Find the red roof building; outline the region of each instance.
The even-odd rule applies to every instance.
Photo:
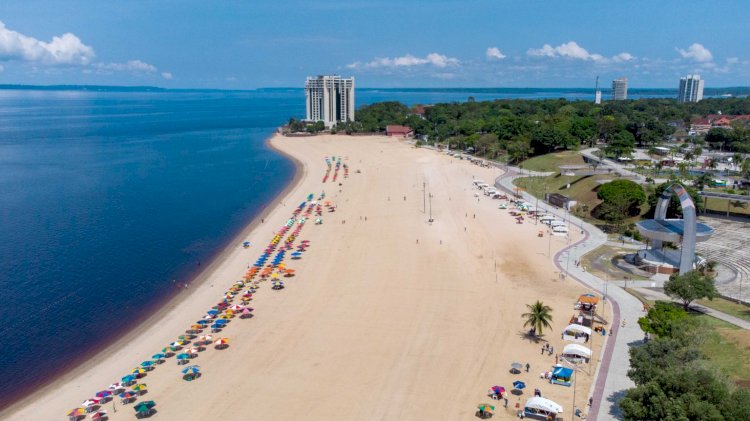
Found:
[[[386,135],[390,137],[395,137],[410,138],[414,136],[414,132],[413,129],[407,126],[397,125],[388,125],[386,128]]]

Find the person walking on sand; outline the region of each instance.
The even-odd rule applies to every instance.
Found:
[[[528,371],[529,373],[530,368],[530,364],[527,361],[525,368],[527,373]]]

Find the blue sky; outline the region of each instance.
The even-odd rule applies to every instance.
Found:
[[[356,76],[359,87],[589,87],[598,74],[606,86],[612,78],[627,76],[631,87],[675,87],[681,74],[700,73],[708,86],[750,86],[750,31],[748,25],[750,2],[737,0],[709,1],[636,0],[624,1],[596,0],[411,0],[330,1],[198,0],[3,0],[0,4],[0,83],[146,85],[179,88],[240,88],[302,86],[306,75],[333,73]]]

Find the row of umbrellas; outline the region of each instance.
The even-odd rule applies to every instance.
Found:
[[[251,281],[258,272],[258,262],[262,266],[274,251],[285,235],[294,224],[296,219],[308,204],[304,201],[294,210],[293,215],[274,237],[265,252],[253,267],[254,271],[248,274],[243,281],[239,281],[228,290],[223,300],[216,306],[208,311],[205,317],[191,325],[184,335],[180,335],[177,340],[171,343],[160,352],[153,355],[151,360],[144,361],[121,379],[122,383],[113,383],[108,389],[97,392],[94,397],[83,402],[82,407],[75,408],[66,414],[73,420],[90,412],[93,407],[115,396],[128,402],[147,391],[147,384],[137,383],[138,379],[186,345],[208,326],[214,331],[224,329],[234,315],[248,316],[253,309],[244,305],[230,304],[233,299],[242,292],[241,298],[244,304],[251,300],[256,288],[252,286],[242,294],[245,281]],[[193,346],[176,355],[178,363],[187,362],[203,349],[200,345],[214,344],[218,350],[229,346],[229,338],[215,338],[211,335],[202,335]],[[273,260],[271,269],[281,269],[273,278],[278,278],[279,274],[289,277],[294,275],[294,270],[285,268],[282,263],[287,250],[291,248],[307,218],[301,218],[297,227],[286,239],[284,248],[279,251]],[[143,401],[133,407],[137,414],[149,413],[155,405],[155,401]],[[182,372],[186,379],[192,379],[200,374],[200,366],[191,365],[184,368]],[[293,258],[301,255],[309,245],[309,241],[303,241],[296,252],[292,253]],[[92,419],[97,420],[106,416],[106,411],[101,408],[90,414]],[[304,216],[308,218],[313,209],[314,205],[310,204]],[[125,386],[132,386],[131,390],[125,390]],[[242,246],[249,247],[247,242]],[[313,198],[310,194],[308,201]]]

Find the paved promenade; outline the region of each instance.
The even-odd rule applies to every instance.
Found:
[[[603,305],[612,305],[613,320],[609,324],[607,343],[597,370],[597,377],[590,394],[594,403],[588,411],[588,420],[598,420],[621,419],[621,414],[616,404],[622,397],[626,389],[633,387],[633,383],[627,376],[629,365],[629,347],[641,343],[643,339],[643,333],[635,321],[643,315],[641,302],[615,284],[607,287],[607,302]],[[606,243],[608,238],[601,230],[571,215],[567,215],[570,229],[581,229],[584,233],[583,239],[561,251],[553,258],[561,273],[593,290],[599,295],[604,295],[604,281],[575,266],[574,262],[590,251]],[[507,172],[495,181],[496,187],[512,193],[516,191],[512,180],[521,176],[516,168],[508,167]],[[566,212],[543,203],[538,206],[562,219],[566,219]],[[522,191],[523,198],[531,203],[537,199]],[[584,410],[586,400],[582,400],[580,407]],[[622,328],[622,320],[627,322]]]

